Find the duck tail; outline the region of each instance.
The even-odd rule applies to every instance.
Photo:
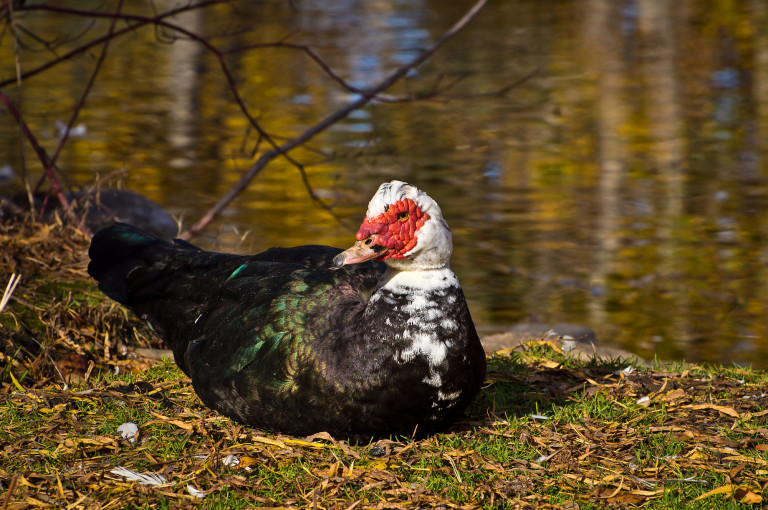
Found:
[[[135,269],[139,267],[147,267],[162,261],[169,252],[179,249],[172,244],[129,224],[123,223],[115,223],[95,234],[92,239],[89,254],[91,261],[88,266],[88,273],[98,281],[98,288],[110,298],[130,307],[132,299],[128,276]]]

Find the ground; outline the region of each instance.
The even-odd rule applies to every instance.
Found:
[[[239,424],[203,407],[187,379],[170,360],[152,360],[145,356],[164,346],[150,331],[124,309],[102,296],[85,272],[88,239],[71,226],[25,221],[0,221],[0,272],[5,284],[13,272],[23,276],[0,318],[0,510],[32,507],[73,508],[160,508],[204,505],[211,508],[270,507],[321,508],[576,508],[628,507],[659,508],[736,508],[762,506],[768,494],[768,374],[747,368],[688,365],[641,364],[632,359],[572,358],[550,341],[537,340],[490,356],[487,382],[465,418],[446,432],[424,439],[398,438],[357,445],[321,434],[306,439],[270,434]],[[120,433],[128,422],[137,425],[136,436]]]

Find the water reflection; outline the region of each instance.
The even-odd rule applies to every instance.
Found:
[[[462,280],[475,317],[484,332],[498,331],[520,320],[581,322],[595,329],[601,339],[650,358],[748,362],[768,368],[767,290],[768,5],[762,0],[727,3],[704,0],[495,1],[452,44],[388,94],[400,97],[432,91],[435,84],[458,83],[442,95],[424,102],[372,103],[292,155],[304,164],[317,194],[347,223],[342,225],[308,199],[297,171],[283,159],[274,162],[199,241],[222,249],[259,250],[270,246],[309,243],[347,245],[373,190],[382,181],[396,177],[416,183],[438,199],[453,229],[456,247],[453,265]],[[84,137],[71,140],[59,159],[61,167],[79,183],[121,168],[131,171],[127,183],[192,222],[219,198],[267,145],[247,125],[212,54],[190,40],[158,41],[158,33],[148,27],[130,32],[110,48],[109,57],[78,121],[88,126]],[[261,125],[280,140],[295,135],[352,99],[354,93],[338,86],[300,50],[268,48],[234,51],[249,45],[285,40],[309,46],[341,77],[356,88],[372,86],[439,36],[471,3],[467,1],[360,2],[329,0],[304,4],[277,1],[237,2],[173,19],[190,30],[215,36],[245,104]],[[24,112],[36,133],[55,132],[55,121],[65,120],[94,65],[87,54],[24,82]],[[19,12],[19,21],[38,34],[80,33],[84,19]],[[0,123],[0,164],[20,168],[18,131],[10,121]],[[534,78],[507,94],[471,100],[462,97],[500,88],[539,68]],[[0,40],[0,81],[14,77],[12,43]],[[24,69],[32,69],[52,56],[28,40],[30,50],[22,53]],[[108,26],[97,23],[89,30],[103,34]],[[56,139],[40,137],[50,151]],[[26,151],[32,173],[40,170]]]
[[[200,114],[197,102],[200,74],[197,70],[203,51],[202,46],[194,41],[183,38],[179,38],[170,45],[168,60],[167,84],[163,89],[172,91],[170,105],[167,137],[169,144],[180,152],[179,156],[168,161],[170,167],[177,168],[191,167],[195,161],[194,145],[198,137],[196,127]],[[203,17],[203,10],[194,10],[177,15],[173,19],[174,23],[193,33],[199,33],[202,27]],[[173,2],[169,1],[164,3],[166,8],[173,8]]]

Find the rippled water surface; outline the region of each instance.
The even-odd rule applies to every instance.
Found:
[[[454,232],[454,264],[481,332],[496,332],[520,321],[575,322],[591,326],[603,343],[622,347],[650,359],[751,363],[768,369],[768,4],[763,0],[728,2],[696,0],[492,1],[469,27],[389,93],[388,99],[427,96],[421,101],[375,101],[290,154],[305,167],[310,186],[341,221],[310,199],[298,169],[285,159],[275,159],[197,241],[209,247],[242,251],[309,243],[349,246],[370,197],[381,181],[397,178],[417,184],[439,202]],[[74,183],[87,184],[118,172],[128,188],[144,193],[190,224],[219,199],[267,146],[249,126],[212,51],[197,42],[176,38],[170,28],[143,26],[114,39],[75,125],[83,128],[62,149],[57,165]],[[299,48],[256,45],[281,41],[307,46],[347,83],[360,89],[371,88],[438,38],[471,4],[464,1],[264,1],[220,5],[168,19],[222,49],[235,85],[252,116],[279,142],[292,138],[355,98]],[[57,123],[67,121],[98,61],[103,46],[96,45],[45,71],[23,79],[23,116],[50,154],[56,149]],[[20,66],[26,72],[108,32],[110,19],[32,10],[16,12],[21,35]],[[21,174],[18,128],[7,111],[0,111],[0,166]],[[7,32],[0,41],[1,91],[16,102],[14,42]],[[56,4],[113,13],[115,4],[85,1]],[[149,4],[126,2],[127,12],[151,16]],[[33,177],[42,173],[29,147],[24,158]],[[158,12],[177,4],[157,1]],[[515,88],[493,94],[531,75]],[[48,50],[31,33],[49,42]]]

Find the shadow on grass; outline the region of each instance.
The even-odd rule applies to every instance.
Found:
[[[457,424],[457,431],[480,425],[489,425],[495,422],[530,416],[536,417],[551,416],[559,409],[575,406],[576,400],[584,396],[590,379],[595,380],[617,372],[635,364],[635,360],[594,358],[583,359],[563,356],[546,348],[535,348],[533,352],[513,352],[502,355],[494,355],[488,359],[486,383],[467,411],[469,421],[465,424]]]

